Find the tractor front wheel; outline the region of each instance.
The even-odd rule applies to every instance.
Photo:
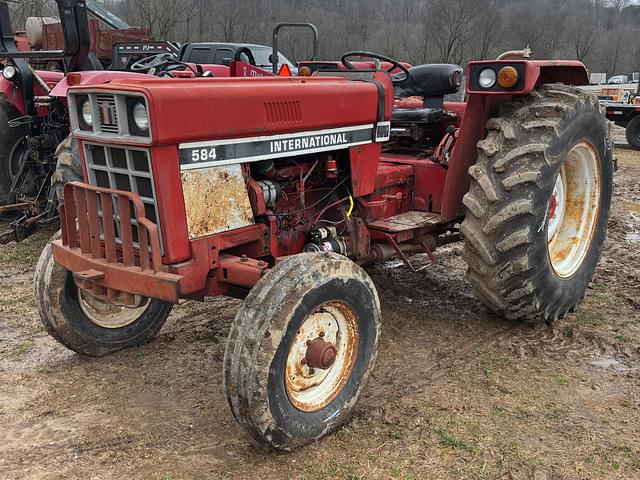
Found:
[[[334,254],[305,253],[286,258],[256,284],[236,316],[228,339],[224,361],[224,379],[227,398],[234,416],[256,443],[280,450],[289,450],[318,439],[338,428],[348,417],[374,365],[380,329],[380,305],[374,285],[366,273],[347,258]]]
[[[55,263],[50,242],[43,251],[37,264],[34,278],[36,306],[44,326],[50,335],[66,347],[81,354],[98,357],[128,347],[140,345],[149,341],[158,333],[172,309],[172,305],[161,301],[143,298],[139,299],[138,306],[133,308],[117,305],[95,296],[77,287],[70,272],[57,263]]]
[[[540,87],[529,95],[501,105],[500,116],[489,121],[487,138],[479,142],[477,161],[470,169],[471,186],[464,198],[467,214],[461,228],[465,243],[464,257],[469,267],[469,279],[478,298],[493,311],[509,319],[552,322],[563,317],[581,301],[593,276],[605,238],[611,201],[613,166],[608,126],[595,97],[576,88],[555,84]]]

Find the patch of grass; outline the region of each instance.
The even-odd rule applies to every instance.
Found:
[[[484,355],[480,362],[480,365],[484,373],[487,377],[491,377],[494,373],[494,368],[492,358],[488,355]]]
[[[509,412],[503,408],[499,407],[497,407],[492,410],[493,415],[497,416],[495,417],[505,418],[509,416]]]
[[[351,465],[344,464],[335,459],[331,459],[327,464],[318,465],[317,463],[310,462],[306,462],[303,467],[304,474],[299,478],[304,479],[321,479],[340,478],[348,480],[361,480],[367,478],[365,474],[356,471],[356,469]]]
[[[578,323],[587,326],[598,326],[604,324],[605,320],[604,316],[601,312],[594,310],[586,309],[586,308],[577,313],[577,319]]]
[[[448,432],[442,427],[437,427],[436,432],[440,445],[446,448],[466,451],[471,452],[473,451],[473,447],[463,440],[458,438],[457,438]]]
[[[565,376],[559,373],[555,373],[553,376],[556,381],[559,385],[567,385],[569,382],[568,378]]]
[[[15,298],[9,297],[3,297],[1,298],[0,299],[0,306],[11,306],[16,304],[19,303],[19,300]]]
[[[26,340],[19,345],[17,349],[18,353],[23,354],[27,353],[34,345],[34,344],[33,340]]]
[[[563,414],[562,410],[560,406],[553,402],[545,403],[545,414],[549,419],[558,420],[563,418]]]
[[[4,247],[0,251],[0,263],[22,266],[33,266],[37,261],[43,249],[51,237],[54,232],[49,229],[43,229],[22,242],[15,244],[10,244]]]
[[[631,343],[633,339],[633,338],[629,336],[624,334],[619,333],[615,335],[615,339],[623,343]]]

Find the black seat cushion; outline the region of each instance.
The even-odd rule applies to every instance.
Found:
[[[415,66],[409,69],[409,74],[406,79],[394,82],[394,92],[396,97],[409,97],[413,96],[430,97],[442,97],[445,95],[455,93],[459,90],[462,76],[462,67],[454,64],[427,64]],[[402,79],[405,73],[398,73],[393,76],[397,79]]]

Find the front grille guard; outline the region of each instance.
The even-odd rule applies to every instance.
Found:
[[[62,244],[71,249],[79,249],[83,256],[103,262],[107,265],[114,264],[125,267],[129,271],[136,270],[143,274],[153,275],[162,271],[162,262],[158,227],[146,218],[142,200],[136,193],[93,186],[78,182],[70,182],[64,186],[64,203],[61,207],[62,231]],[[117,299],[122,292],[103,287],[95,281],[103,279],[104,274],[98,271],[74,272],[74,278],[82,288],[91,289],[98,295],[103,295],[110,299]],[[135,301],[134,295],[125,293],[123,303],[132,305]],[[137,242],[134,241],[134,228],[137,234]],[[116,228],[120,233],[119,240],[116,235]],[[117,206],[117,214],[114,210],[114,201]]]

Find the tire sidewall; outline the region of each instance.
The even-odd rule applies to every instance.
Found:
[[[579,108],[569,118],[565,119],[560,129],[562,133],[552,141],[547,152],[552,165],[544,175],[548,175],[553,180],[545,183],[545,188],[541,189],[537,201],[544,206],[536,220],[544,228],[536,230],[531,258],[532,264],[543,265],[539,272],[543,277],[539,283],[546,286],[549,292],[559,291],[563,294],[559,297],[574,304],[585,290],[592,279],[607,232],[607,224],[610,210],[613,184],[612,180],[613,168],[612,153],[607,140],[608,134],[607,125],[598,110]],[[592,146],[597,153],[600,179],[600,193],[598,213],[592,239],[581,265],[571,276],[565,278],[557,275],[550,259],[548,247],[548,206],[552,196],[557,177],[571,149],[580,142],[585,142]]]
[[[267,394],[270,411],[274,421],[274,428],[265,435],[270,436],[275,444],[286,443],[288,438],[312,440],[322,435],[329,425],[339,425],[343,420],[348,404],[352,404],[357,396],[374,360],[378,337],[376,322],[371,320],[377,316],[375,295],[367,285],[360,281],[352,278],[347,279],[335,278],[320,286],[310,289],[302,295],[297,305],[285,319],[286,325],[283,336],[269,366]],[[359,332],[358,351],[349,378],[338,395],[325,407],[315,412],[304,412],[295,407],[289,399],[285,386],[286,361],[294,337],[307,316],[311,314],[319,307],[333,301],[338,301],[349,306],[356,315]]]
[[[45,327],[60,343],[78,353],[93,356],[99,356],[125,348],[145,343],[159,331],[171,311],[172,305],[158,300],[152,300],[147,308],[139,318],[125,327],[113,329],[103,328],[92,322],[82,310],[79,303],[77,289],[71,273],[54,260],[51,244],[48,244],[42,254],[36,270],[36,304]]]

